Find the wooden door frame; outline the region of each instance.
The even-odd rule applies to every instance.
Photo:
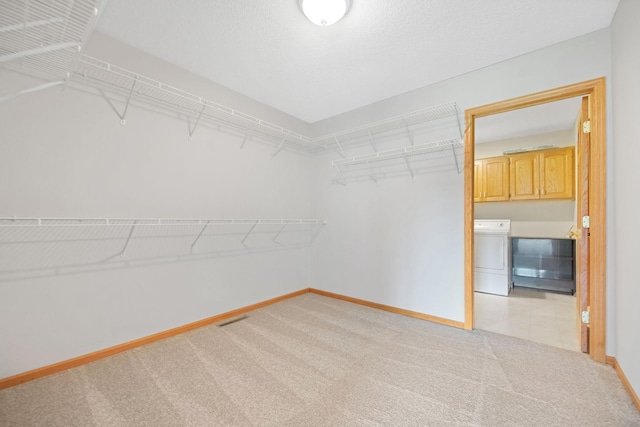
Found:
[[[595,79],[527,95],[465,110],[464,178],[465,276],[465,329],[473,330],[474,302],[474,199],[474,195],[475,119],[570,98],[588,96],[591,125],[591,147],[589,171],[590,225],[589,273],[590,283],[589,295],[591,315],[589,333],[590,355],[593,360],[606,363],[606,98],[606,86],[605,77]]]

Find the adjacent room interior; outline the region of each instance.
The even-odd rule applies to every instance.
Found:
[[[212,425],[335,425],[380,424],[567,425],[640,425],[640,339],[636,303],[640,298],[633,256],[638,235],[633,223],[640,207],[631,187],[639,180],[638,81],[640,3],[633,0],[470,2],[455,0],[394,3],[335,0],[337,13],[313,16],[312,0],[156,2],[152,0],[0,0],[0,425]],[[468,121],[467,111],[576,84],[596,81],[603,118],[592,131],[602,140],[601,165],[586,180],[605,189],[592,231],[582,201],[593,194],[580,194],[578,139],[589,132],[582,96]],[[599,290],[594,336],[579,258],[591,231],[599,238],[586,251],[604,256],[587,260],[601,271],[588,285]]]
[[[475,251],[475,328],[531,340],[580,352],[578,315],[579,309],[576,298],[575,225],[577,220],[576,193],[577,158],[576,151],[578,128],[580,121],[580,97],[527,108],[480,119],[477,124],[475,157],[477,190],[474,209],[476,222]],[[525,188],[531,183],[519,175],[533,173],[528,166],[537,162],[542,154],[546,160],[547,181],[563,191],[542,190],[548,198],[541,200],[541,188]],[[572,177],[565,183],[567,175]],[[559,178],[564,182],[554,182]]]

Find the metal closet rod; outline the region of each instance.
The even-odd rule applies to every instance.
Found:
[[[23,227],[44,226],[48,227],[55,226],[61,227],[78,226],[125,226],[129,225],[142,226],[183,226],[204,225],[208,224],[215,225],[257,225],[261,224],[268,225],[294,225],[298,224],[307,225],[325,224],[325,219],[311,219],[307,218],[289,219],[200,219],[182,218],[178,219],[174,218],[85,218],[81,217],[71,218],[2,217],[0,217],[0,227]]]

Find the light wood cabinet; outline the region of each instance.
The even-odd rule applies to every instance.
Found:
[[[541,190],[540,195],[540,199],[573,199],[575,194],[574,150],[573,146],[559,149],[545,150],[540,152],[540,184]]]
[[[474,202],[486,202],[505,201],[509,200],[509,157],[503,156],[476,160],[474,164]]]
[[[574,147],[564,147],[526,152],[505,156],[496,157],[474,160],[474,202],[487,202],[528,200],[569,199],[575,198],[574,157]]]
[[[538,152],[528,152],[523,154],[512,155],[510,158],[510,184],[511,200],[527,200],[539,198],[539,156]]]
[[[510,170],[510,184],[511,200],[526,200],[569,199],[574,198],[574,147],[565,147],[563,148],[527,152],[510,156],[511,161]]]

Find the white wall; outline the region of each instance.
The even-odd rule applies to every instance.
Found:
[[[460,304],[465,289],[461,286],[464,262],[457,245],[463,240],[461,223],[463,207],[463,175],[451,170],[416,176],[413,182],[409,176],[378,180],[377,184],[372,181],[358,182],[343,186],[330,182],[335,176],[330,167],[331,154],[316,158],[314,199],[318,215],[325,217],[329,225],[314,245],[312,286],[328,291],[454,320],[463,320],[464,306]]]
[[[511,234],[515,237],[533,237],[568,238],[568,233],[575,224],[576,208],[575,200],[554,200],[550,201],[540,200],[535,202],[525,201],[475,203],[475,219],[493,219],[498,218],[511,219]],[[498,156],[502,156],[505,151],[551,145],[559,147],[575,146],[576,140],[576,133],[572,127],[571,129],[502,140],[484,142],[476,146],[475,155],[476,159]],[[482,127],[482,121],[479,119],[478,128]]]
[[[640,334],[637,329],[640,324],[640,311],[637,306],[640,301],[640,287],[638,283],[637,255],[640,232],[636,226],[640,205],[635,187],[640,180],[640,171],[638,167],[640,156],[640,131],[637,124],[640,113],[640,82],[637,77],[640,66],[640,52],[637,47],[640,36],[640,2],[633,0],[621,0],[611,27],[612,39],[613,105],[614,113],[612,122],[615,139],[615,149],[613,153],[614,171],[616,184],[615,193],[616,254],[615,265],[617,287],[615,296],[616,308],[616,326],[617,342],[615,354],[619,363],[636,393],[640,393]]]
[[[202,126],[198,128],[189,142],[186,121],[131,106],[124,126],[102,97],[72,89],[53,88],[0,103],[0,216],[60,217],[245,218],[303,218],[311,216],[309,158],[284,151],[272,158],[273,146],[250,141],[240,151],[241,137]],[[309,255],[307,248],[235,256],[166,262],[154,265],[99,270],[94,266],[79,274],[48,272],[37,278],[10,279],[0,276],[0,378],[12,375],[88,353],[308,287]],[[44,253],[55,266],[55,258],[64,257],[65,246],[15,243],[32,239],[30,230],[4,229],[0,238],[0,257],[5,268],[9,256],[15,268],[30,264],[34,253]],[[172,74],[173,85],[207,87],[204,80],[122,45],[119,53],[153,69]],[[7,94],[34,84],[32,80],[6,71],[0,75],[0,93]],[[106,240],[94,242],[87,256],[103,253]],[[253,102],[253,112],[277,116],[274,111]],[[68,230],[60,238],[73,239],[73,233]],[[18,256],[27,245],[26,256]],[[155,247],[148,250],[169,250]]]
[[[398,178],[387,181],[355,183],[347,187],[331,185],[329,160],[339,156],[334,153],[315,159],[315,210],[317,215],[326,217],[331,225],[325,230],[314,248],[312,286],[376,302],[414,310],[458,321],[464,321],[463,194],[463,177],[454,173],[440,172],[416,177],[413,183],[410,178]],[[610,35],[608,29],[596,32],[429,86],[314,124],[314,132],[319,135],[434,105],[455,101],[464,109],[603,76],[610,77]],[[607,315],[608,354],[613,351],[615,315],[612,308]],[[609,282],[608,297],[613,298],[613,286]]]

